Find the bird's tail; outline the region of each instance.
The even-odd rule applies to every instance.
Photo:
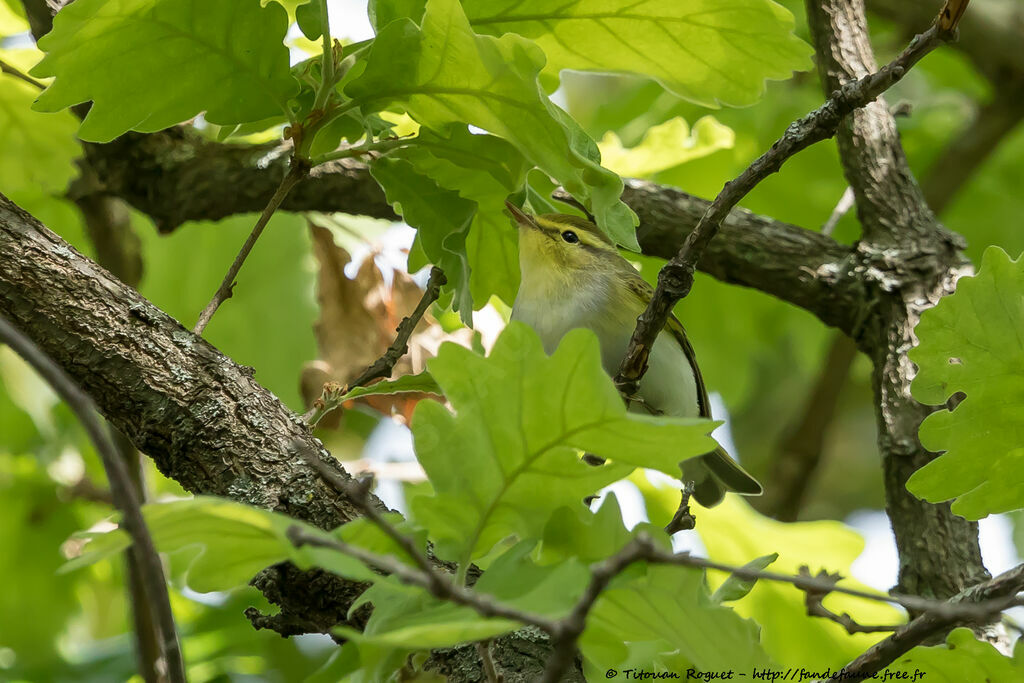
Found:
[[[756,496],[764,493],[761,484],[732,459],[722,447],[718,446],[715,450],[702,456],[684,461],[682,465],[684,481],[693,481],[695,486],[693,496],[703,507],[711,507],[721,502],[726,492],[732,491],[744,495]]]

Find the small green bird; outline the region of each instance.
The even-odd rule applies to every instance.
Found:
[[[552,354],[562,337],[572,328],[583,327],[594,331],[600,342],[603,368],[610,375],[615,376],[639,316],[646,309],[654,290],[620,254],[615,246],[593,223],[578,217],[559,214],[529,215],[509,202],[505,203],[519,227],[519,250],[522,279],[511,317],[528,324],[537,332],[547,352]],[[707,392],[692,348],[681,324],[673,315],[655,341],[649,360],[649,367],[637,390],[642,404],[631,404],[631,410],[653,412],[682,417],[711,417]],[[760,495],[763,487],[720,447],[708,454],[683,462],[683,480],[695,482],[694,498],[707,508],[720,502],[727,490],[746,495]]]

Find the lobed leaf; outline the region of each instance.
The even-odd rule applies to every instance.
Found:
[[[713,602],[709,595],[700,570],[666,565],[637,566],[638,571],[621,575],[597,600],[587,622],[587,627],[580,640],[580,648],[591,667],[598,669],[619,668],[624,657],[624,643],[633,651],[639,643],[652,643],[655,653],[675,653],[675,668],[681,659],[701,671],[750,670],[768,665],[771,661],[762,648],[757,624],[740,616],[732,609]],[[659,656],[654,662],[672,669],[672,661]]]
[[[532,163],[556,179],[592,211],[600,227],[619,243],[638,251],[635,233],[636,216],[619,199],[623,185],[617,176],[600,166],[598,147],[568,115],[549,101],[536,80],[545,62],[544,54],[530,41],[516,35],[497,37],[475,35],[458,0],[427,0],[421,26],[408,19],[393,20],[381,29],[365,59],[365,71],[346,86],[345,91],[364,112],[377,111],[396,104],[425,126],[440,130],[450,123],[471,124],[508,140]]]
[[[687,162],[710,155],[719,150],[732,148],[734,141],[733,131],[710,116],[699,118],[691,130],[684,119],[677,117],[648,129],[641,141],[633,147],[626,149],[615,132],[609,130],[599,144],[604,165],[622,176],[645,178]]]
[[[908,354],[920,369],[912,384],[913,397],[926,404],[942,404],[957,391],[967,395],[952,411],[940,410],[926,418],[920,428],[920,440],[927,449],[946,452],[916,471],[906,484],[909,491],[929,501],[938,502],[955,498],[952,511],[973,521],[989,514],[1024,508],[1024,354],[1024,259],[1013,260],[998,246],[986,250],[976,277],[960,279],[955,293],[940,300],[934,308],[925,312],[914,331],[921,343]]]
[[[468,285],[474,308],[478,309],[484,306],[493,294],[512,305],[519,285],[518,242],[516,232],[504,210],[504,199],[524,186],[528,165],[521,153],[510,143],[495,136],[471,133],[466,126],[454,125],[439,132],[423,128],[414,144],[391,155],[409,161],[417,171],[426,175],[443,187],[474,203],[475,209],[464,247],[469,269]]]
[[[82,124],[78,136],[88,141],[107,142],[127,131],[154,132],[205,112],[207,121],[220,125],[247,123],[288,112],[287,100],[298,91],[298,84],[289,71],[289,55],[283,41],[289,24],[284,7],[273,2],[262,7],[259,0],[208,3],[197,0],[80,0],[64,8],[55,18],[53,30],[41,39],[38,45],[48,54],[31,73],[56,79],[39,97],[34,106],[40,111],[56,111],[90,100],[94,103]]]
[[[1021,640],[1017,640],[1011,657],[1004,656],[990,643],[978,640],[969,628],[961,627],[950,632],[944,644],[929,646],[916,646],[885,671],[890,674],[905,674],[908,680],[925,680],[938,683],[958,683],[962,681],[1018,681],[1024,679],[1024,647]]]
[[[468,284],[470,275],[465,246],[466,239],[475,211],[474,203],[459,196],[458,192],[442,187],[429,177],[419,172],[407,161],[389,156],[374,160],[370,166],[371,174],[384,190],[387,200],[409,225],[417,228],[416,243],[427,260],[444,270],[448,282],[444,289],[449,292],[454,292],[453,309],[459,311],[464,322],[471,325],[473,305]],[[410,255],[410,271],[416,270],[420,262]]]
[[[763,93],[765,80],[790,79],[792,72],[811,69],[812,48],[793,34],[794,19],[790,11],[770,0],[689,0],[685,2],[665,2],[661,0],[571,0],[559,4],[541,0],[463,0],[463,6],[473,29],[487,35],[517,34],[536,42],[548,56],[544,72],[554,80],[563,69],[605,72],[627,72],[652,77],[670,91],[701,105],[716,106],[717,102],[738,107],[754,103]],[[420,22],[426,0],[405,0],[399,3],[371,1],[371,20],[379,31],[390,22],[405,17]]]
[[[454,414],[437,403],[419,403],[412,421],[417,454],[433,485],[436,494],[413,498],[411,505],[416,521],[430,530],[440,555],[458,558],[464,569],[470,560],[486,555],[496,543],[508,536],[539,537],[554,512],[564,506],[580,508],[583,498],[639,466],[656,468],[678,477],[678,462],[710,451],[714,442],[706,436],[715,424],[705,420],[646,416],[629,413],[602,367],[597,339],[590,330],[574,330],[565,337],[552,357],[546,356],[536,334],[524,324],[513,322],[504,330],[487,359],[455,344],[444,344],[428,367],[451,403]],[[616,464],[594,467],[582,463],[576,448],[612,459]]]

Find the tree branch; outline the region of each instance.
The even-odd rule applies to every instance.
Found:
[[[316,472],[294,457],[288,446],[298,438],[326,460],[329,456],[293,413],[253,379],[251,370],[236,364],[91,261],[0,195],[0,310],[72,375],[73,380],[95,399],[99,410],[167,475],[192,492],[219,495],[262,508],[280,511],[329,530],[360,514],[350,503],[321,481]],[[274,568],[256,581],[272,600],[279,600],[284,610],[315,622],[323,633],[344,619],[349,605],[363,588],[317,574]]]
[[[788,158],[810,145],[833,136],[846,116],[872,102],[883,92],[900,80],[907,71],[930,51],[952,37],[950,30],[941,30],[936,23],[924,33],[915,37],[904,51],[883,68],[835,90],[825,104],[791,125],[769,150],[753,162],[735,179],[727,183],[686,239],[679,251],[659,272],[658,284],[645,312],[641,315],[616,377],[616,383],[626,396],[636,394],[640,379],[646,371],[648,357],[655,338],[665,324],[675,304],[689,293],[696,264],[734,206],[763,179],[778,171]]]
[[[912,332],[920,313],[952,290],[957,277],[965,271],[962,239],[944,230],[935,219],[907,165],[893,118],[882,99],[856,112],[838,131],[838,144],[846,178],[855,193],[863,235],[857,249],[873,263],[871,295],[872,308],[861,335],[855,339],[872,360],[879,449],[883,457],[887,507],[901,560],[898,592],[947,599],[967,586],[988,578],[981,561],[976,525],[951,514],[948,504],[932,505],[914,497],[904,488],[909,475],[934,457],[918,441],[918,426],[929,410],[912,399],[909,386],[915,370],[905,354],[916,342]],[[807,14],[825,92],[830,92],[874,69],[874,60],[867,32],[863,0],[806,0]]]
[[[74,412],[97,449],[109,482],[114,503],[122,515],[121,523],[132,541],[132,557],[140,580],[145,590],[145,601],[154,611],[160,634],[160,646],[169,679],[174,683],[185,683],[187,679],[161,561],[144,520],[130,475],[113,442],[96,415],[94,404],[87,394],[36,344],[25,334],[0,315],[0,341],[8,345],[31,365],[54,389]]]
[[[277,209],[293,187],[308,173],[308,167],[299,159],[293,158],[290,168],[262,212],[253,229],[241,248],[211,300],[200,314],[192,332],[200,336],[221,304],[232,295],[235,278],[262,232]]]
[[[875,644],[843,669],[844,677],[834,676],[829,682],[860,680],[880,671],[914,647],[937,636],[945,635],[954,627],[963,622],[963,618],[936,611],[927,611],[896,631],[893,635]],[[1008,605],[1019,602],[1012,598],[1024,588],[1024,565],[1020,565],[988,581],[970,587],[950,599],[948,605],[991,603],[1002,600]],[[971,623],[980,623],[986,620],[984,614],[979,614]]]

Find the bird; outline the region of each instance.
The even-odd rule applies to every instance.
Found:
[[[547,354],[552,354],[563,336],[573,328],[589,328],[599,339],[602,367],[611,377],[616,374],[640,314],[646,309],[654,290],[621,255],[615,245],[591,220],[566,214],[531,215],[507,200],[506,206],[518,228],[521,281],[510,319],[524,322],[536,331]],[[693,349],[678,318],[671,316],[652,347],[648,368],[639,385],[636,400],[630,400],[630,410],[681,417],[712,417],[707,392]],[[761,495],[763,486],[718,446],[714,451],[682,462],[683,481],[694,483],[692,497],[706,508],[720,503],[728,490],[745,495]]]

